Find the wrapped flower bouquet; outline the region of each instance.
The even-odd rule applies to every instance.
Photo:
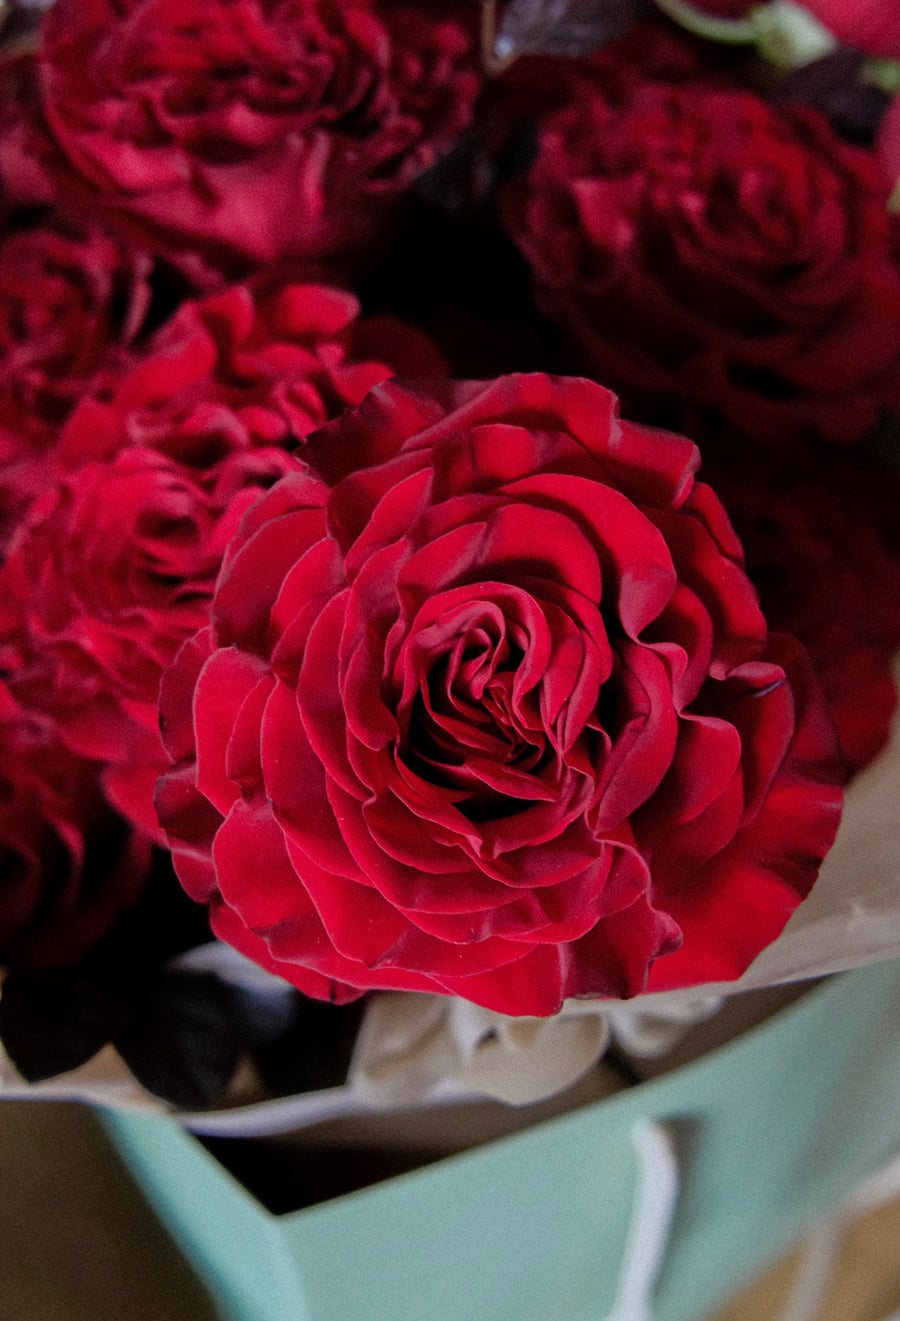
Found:
[[[663,1050],[730,992],[807,979],[900,954],[892,659],[900,647],[900,227],[900,34],[892,6],[703,0],[457,0],[61,0],[4,6],[0,63],[0,1088],[6,1096],[65,1096],[180,1112],[208,1132],[287,1127],[344,1110],[484,1094],[523,1103],[562,1091],[592,1067],[612,1036],[637,1056]]]

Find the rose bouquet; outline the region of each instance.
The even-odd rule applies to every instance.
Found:
[[[331,1085],[343,1078],[360,1015],[420,1015],[487,1043],[590,1016],[608,1025],[708,1011],[711,990],[812,976],[900,949],[872,944],[872,923],[828,923],[862,891],[815,879],[835,840],[848,774],[851,799],[888,739],[894,702],[891,661],[900,644],[900,552],[893,520],[900,395],[900,232],[891,209],[894,107],[893,33],[873,4],[850,33],[838,8],[723,4],[572,3],[283,0],[57,0],[43,12],[13,8],[4,36],[0,125],[0,737],[4,748],[0,806],[0,1031],[10,1092],[29,1083],[88,1095],[97,1061],[122,1060],[154,1096],[189,1109]]]

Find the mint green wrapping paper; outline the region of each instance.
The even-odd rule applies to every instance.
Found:
[[[331,1202],[281,1216],[270,1215],[174,1119],[104,1110],[103,1127],[157,1213],[229,1321],[544,1321],[605,1321],[616,1297],[639,1180],[635,1134],[643,1123],[662,1123],[675,1146],[681,1188],[655,1289],[653,1321],[697,1321],[900,1150],[900,961],[841,974],[756,1030],[687,1067],[522,1133]]]

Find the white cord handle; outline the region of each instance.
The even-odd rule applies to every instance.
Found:
[[[661,1122],[636,1124],[633,1134],[639,1165],[631,1222],[622,1262],[615,1301],[605,1321],[652,1321],[654,1290],[667,1248],[679,1191],[679,1173],[676,1152],[671,1133]]]

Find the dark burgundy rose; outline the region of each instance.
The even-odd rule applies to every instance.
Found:
[[[6,686],[0,683],[0,965],[32,969],[74,963],[107,932],[119,912],[134,903],[145,882],[150,862],[148,845],[136,839],[104,803],[97,786],[95,766],[62,746],[53,724],[20,709]]]
[[[814,431],[836,441],[854,441],[871,425],[881,404],[895,402],[900,384],[900,274],[894,258],[895,222],[885,210],[887,188],[873,155],[839,141],[816,112],[796,106],[776,110],[749,93],[697,84],[667,85],[633,81],[629,88],[584,83],[577,101],[544,120],[537,157],[529,175],[507,194],[506,225],[533,269],[537,297],[548,314],[572,336],[587,364],[643,408],[649,400],[691,400],[718,410],[758,439],[780,442],[790,435]]]
[[[770,464],[757,453],[743,465],[725,461],[714,482],[745,547],[748,573],[760,592],[761,605],[772,628],[790,628],[808,650],[836,724],[847,763],[852,771],[860,770],[880,752],[888,738],[897,700],[892,673],[894,657],[900,648],[900,547],[896,526],[896,493],[891,479],[868,463],[855,449],[825,455],[801,452],[789,466]]]
[[[206,287],[287,255],[314,269],[321,259],[364,253],[387,206],[452,143],[468,122],[480,80],[474,71],[471,37],[453,20],[415,7],[350,0],[58,0],[44,22],[39,64],[44,113],[73,175],[58,181],[75,204],[81,196],[179,263]]]
[[[333,487],[299,464],[248,510],[225,556],[208,627],[186,642],[160,687],[161,723],[173,767],[160,781],[156,801],[181,881],[209,909],[216,934],[313,996],[345,1000],[370,987],[447,992],[509,1014],[552,1014],[566,997],[622,996],[739,975],[807,893],[836,829],[841,798],[833,732],[799,643],[767,632],[735,536],[715,495],[694,477],[699,455],[689,440],[622,422],[611,393],[587,381],[537,375],[446,387],[440,398],[387,382],[309,441],[307,450]]]

